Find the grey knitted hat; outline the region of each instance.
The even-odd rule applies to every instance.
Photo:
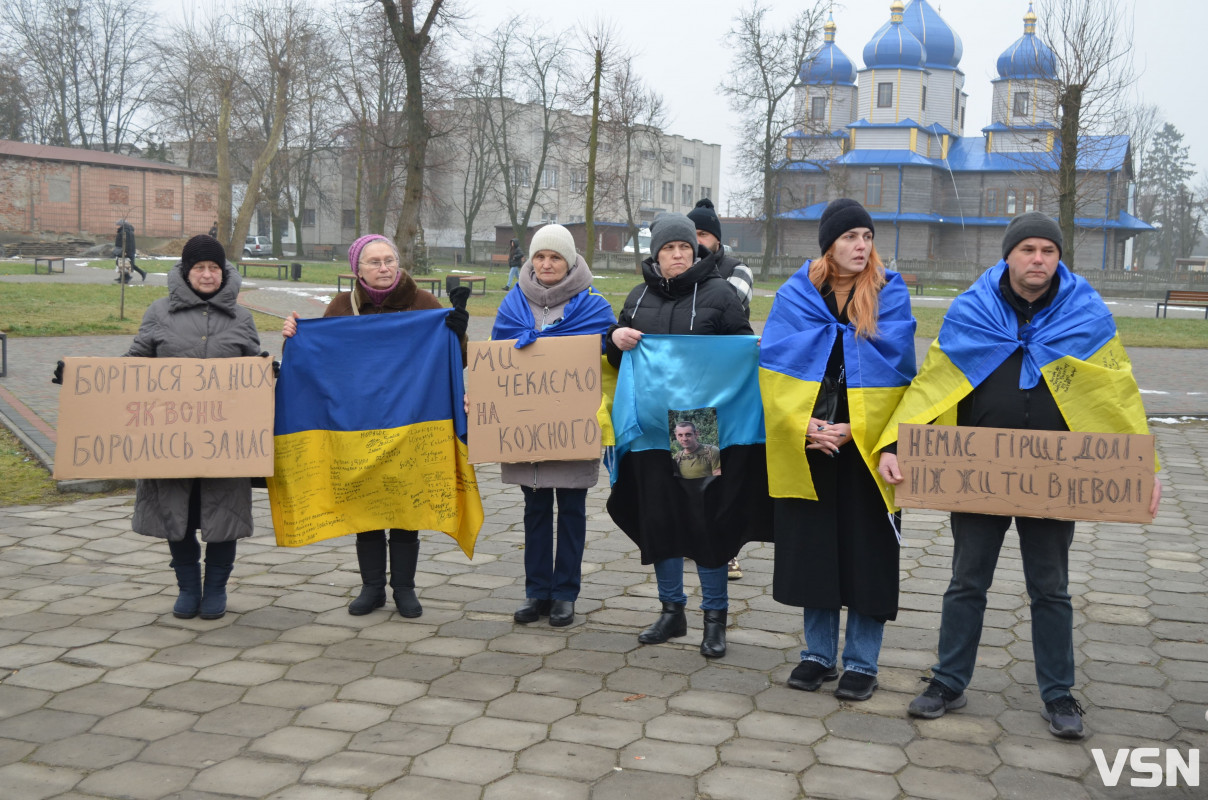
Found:
[[[1002,243],[1002,258],[1005,260],[1011,251],[1023,240],[1034,237],[1048,239],[1056,244],[1060,257],[1063,247],[1063,239],[1061,231],[1056,221],[1038,211],[1031,211],[1013,218],[1008,225]]]
[[[529,250],[529,261],[541,250],[547,250],[555,252],[562,256],[571,269],[576,264],[577,254],[573,236],[567,228],[557,224],[547,224],[534,233],[531,240]]]
[[[655,219],[651,225],[651,237],[650,252],[657,263],[658,254],[665,245],[672,242],[682,241],[688,243],[695,253],[697,247],[696,224],[684,214],[672,213],[664,213]]]

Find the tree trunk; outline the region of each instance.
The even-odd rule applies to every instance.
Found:
[[[224,89],[220,103],[217,131],[216,150],[216,165],[218,180],[218,207],[217,211],[218,231],[218,238],[228,254],[228,258],[241,253],[241,249],[236,251],[232,246],[231,229],[232,224],[231,213],[233,200],[229,150],[230,146],[229,134],[231,107],[231,96],[229,82]]]
[[[594,67],[592,101],[592,110],[588,148],[587,179],[585,207],[585,257],[588,264],[592,263],[594,259],[595,240],[594,217],[595,206],[596,160],[597,153],[603,52],[596,48],[594,58]]]
[[[232,241],[241,242],[246,238],[258,199],[259,190],[265,174],[278,150],[284,128],[287,105],[289,80],[288,69],[284,67],[278,67],[277,83],[274,101],[273,122],[264,148],[253,163],[249,177],[247,194],[240,206],[231,234]]]
[[[1074,84],[1067,86],[1060,99],[1061,117],[1060,134],[1061,150],[1058,167],[1058,192],[1059,224],[1063,236],[1062,260],[1071,271],[1075,270],[1076,231],[1074,222],[1076,214],[1078,137],[1083,89],[1081,85]]]

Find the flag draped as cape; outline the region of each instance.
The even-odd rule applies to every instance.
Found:
[[[614,521],[641,549],[643,563],[685,555],[705,567],[724,566],[746,541],[771,539],[771,504],[768,496],[762,408],[757,381],[758,347],[755,336],[644,335],[636,348],[624,354],[618,376],[611,417],[616,434],[616,458],[611,470],[612,490],[607,506]],[[670,453],[669,412],[715,407],[720,441],[715,443],[721,450],[722,475],[698,479],[682,479],[676,474]]]
[[[838,323],[808,276],[809,261],[779,289],[761,339],[759,378],[766,424],[769,489],[773,497],[818,499],[805,450],[807,428],[826,366],[838,335],[842,338],[852,439],[891,510],[892,495],[878,473],[876,442],[915,373],[914,322],[910,309],[909,291],[898,273],[886,270],[886,283],[879,294],[877,335],[870,339],[856,335],[856,325]]]
[[[461,357],[459,339],[444,325],[448,310],[426,310],[392,314],[300,320],[297,334],[289,340],[276,388],[275,473],[267,482],[278,545],[297,546],[341,535],[384,528],[437,530],[451,535],[470,558],[484,517],[474,471],[467,458]]]
[[[1042,378],[1048,386],[1070,431],[1146,434],[1148,429],[1140,393],[1110,312],[1094,288],[1059,262],[1056,273],[1060,283],[1052,303],[1020,329],[1015,311],[1001,298],[1000,281],[1008,265],[1002,260],[953,301],[936,340],[932,344],[918,376],[907,391],[877,445],[878,450],[897,440],[899,423],[955,424],[957,404],[1019,348],[1024,349],[1019,388],[1033,388]]]

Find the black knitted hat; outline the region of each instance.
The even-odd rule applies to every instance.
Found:
[[[867,228],[875,234],[875,228],[870,215],[860,203],[850,198],[840,198],[830,202],[821,215],[819,227],[819,242],[822,254],[825,254],[839,237],[850,229],[861,227]]]
[[[703,198],[697,202],[695,206],[687,215],[693,222],[697,229],[711,234],[720,241],[721,237],[721,228],[720,221],[712,201],[708,198]]]
[[[1060,258],[1062,251],[1063,239],[1060,227],[1053,219],[1038,211],[1031,211],[1013,218],[1007,227],[1002,243],[1002,258],[1005,260],[1009,254],[1019,243],[1028,238],[1036,237],[1050,240],[1056,244]]]
[[[187,274],[194,264],[203,261],[212,261],[225,269],[226,261],[226,255],[223,246],[217,239],[205,234],[199,234],[188,240],[182,249],[181,260],[183,271]]]

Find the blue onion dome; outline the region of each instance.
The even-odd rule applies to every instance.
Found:
[[[1056,76],[1056,58],[1052,50],[1036,36],[1036,23],[1037,17],[1030,2],[1029,7],[1024,17],[1024,35],[1004,51],[997,60],[997,70],[1002,79],[1021,79],[1052,78]]]
[[[851,59],[835,45],[835,34],[837,29],[832,16],[824,26],[824,43],[814,57],[802,63],[799,72],[800,83],[811,85],[823,84],[828,85],[854,85],[856,78],[856,69]]]
[[[903,13],[903,24],[924,45],[926,52],[926,66],[946,69],[958,67],[963,54],[963,46],[960,38],[950,26],[942,19],[937,11],[925,0],[910,0]]]
[[[891,5],[890,20],[878,30],[864,48],[862,55],[867,68],[899,67],[919,69],[923,67],[927,60],[927,52],[925,47],[903,23],[903,15],[904,3],[900,0],[894,0]]]

